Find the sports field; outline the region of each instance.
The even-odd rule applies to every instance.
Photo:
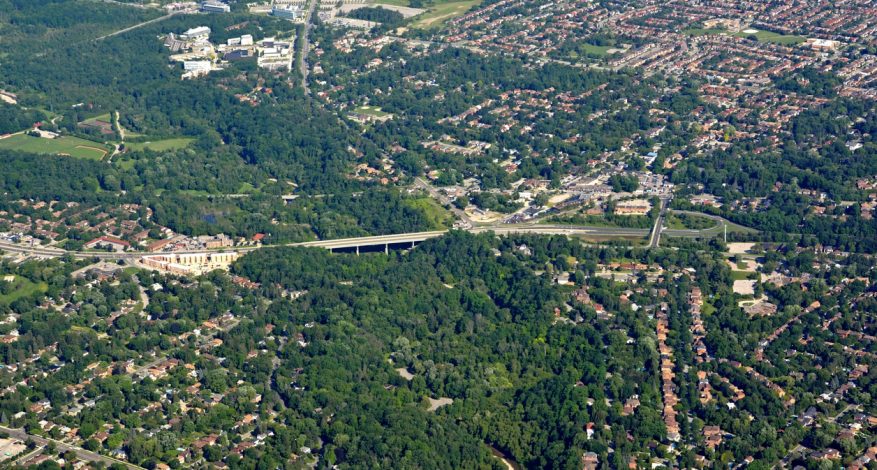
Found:
[[[9,149],[41,154],[49,154],[96,160],[100,160],[111,151],[108,147],[100,143],[69,136],[64,136],[52,139],[30,136],[23,134],[19,134],[0,140],[0,149]]]

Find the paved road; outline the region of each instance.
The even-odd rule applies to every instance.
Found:
[[[9,428],[0,426],[0,431],[4,431],[13,437],[23,441],[30,439],[40,446],[46,446],[51,442],[60,451],[71,451],[75,452],[78,458],[85,461],[96,462],[102,462],[108,466],[114,464],[121,464],[132,470],[144,470],[142,467],[107,456],[101,455],[54,439],[28,434],[22,429]]]
[[[100,0],[104,3],[109,3],[118,5],[123,6],[133,7],[142,9],[146,9],[155,8],[154,6],[142,4],[123,2],[115,0]]]
[[[473,225],[469,216],[464,211],[454,206],[449,198],[448,198],[437,189],[421,177],[417,177],[414,179],[415,183],[415,187],[425,190],[433,198],[443,205],[451,207],[451,211],[463,222],[469,226]]]
[[[661,231],[663,230],[663,226],[670,199],[668,198],[661,198],[661,208],[658,216],[656,220],[649,239],[649,247],[654,248],[658,247],[660,241]]]
[[[312,19],[318,0],[309,0],[307,13],[304,20],[304,24],[302,40],[302,48],[299,59],[299,67],[302,78],[302,85],[305,93],[309,93],[308,77],[309,71],[308,62],[308,58],[310,46],[309,41],[309,33],[312,26]]]
[[[649,233],[644,229],[635,229],[608,227],[520,224],[505,224],[496,226],[475,227],[467,230],[474,233],[494,232],[498,234],[521,233],[552,235],[614,237],[644,237]],[[282,246],[320,247],[330,249],[336,249],[393,244],[415,243],[444,235],[448,230],[408,233],[375,236],[292,243]],[[81,259],[96,258],[108,260],[132,260],[150,256],[160,255],[165,253],[121,252],[102,252],[68,251],[62,249],[18,244],[0,240],[0,250],[34,256],[55,257],[70,255]],[[232,248],[225,250],[203,250],[172,252],[176,254],[200,254],[222,252],[238,252],[243,253],[273,246],[251,247]]]
[[[128,32],[149,24],[165,20],[174,16],[181,13],[180,11],[176,11],[169,14],[156,18],[122,29],[97,38],[94,41],[98,41]]]

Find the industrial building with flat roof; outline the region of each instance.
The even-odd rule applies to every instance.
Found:
[[[201,7],[201,12],[216,13],[226,13],[230,12],[230,6],[222,2],[209,0],[202,2]]]

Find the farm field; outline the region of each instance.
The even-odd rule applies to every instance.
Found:
[[[109,148],[103,144],[71,136],[64,136],[53,139],[42,138],[21,134],[17,134],[5,139],[0,139],[0,149],[7,149],[33,153],[44,154],[63,155],[87,159],[100,160],[110,152]]]

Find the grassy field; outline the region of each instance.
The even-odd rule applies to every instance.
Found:
[[[362,114],[370,115],[378,117],[385,117],[391,114],[383,111],[382,111],[380,107],[366,106],[361,106],[354,109],[354,112]]]
[[[757,275],[746,271],[731,270],[731,276],[732,280],[744,280],[753,279],[757,278]]]
[[[195,139],[191,138],[173,138],[169,139],[143,142],[126,142],[125,144],[128,149],[138,151],[147,149],[155,151],[162,151],[180,149],[184,148],[190,145]]]
[[[666,226],[670,229],[690,229],[701,230],[716,227],[719,223],[712,219],[706,217],[690,215],[691,214],[681,214],[669,213],[666,218]]]
[[[111,120],[110,113],[106,113],[101,115],[86,119],[81,122],[85,123],[92,122],[96,121],[111,122]]]
[[[407,205],[412,208],[420,211],[428,221],[431,228],[436,229],[448,228],[452,226],[454,219],[450,212],[433,199],[428,197],[406,200]]]
[[[755,36],[760,42],[766,42],[783,45],[795,45],[807,41],[805,37],[794,35],[785,35],[773,32],[760,30],[755,33],[749,34],[742,31],[733,33],[720,28],[712,28],[708,29],[698,28],[692,28],[683,31],[683,33],[692,36],[717,35],[722,35],[726,34],[744,38],[751,36]]]
[[[0,140],[0,149],[9,149],[41,154],[65,155],[85,159],[100,160],[112,150],[105,145],[95,142],[74,137],[64,136],[54,139],[49,139],[20,134]]]
[[[462,15],[475,6],[480,4],[480,0],[466,0],[462,1],[443,3],[429,7],[427,12],[417,16],[411,26],[420,29],[432,29],[441,27],[446,21],[455,17]]]
[[[753,35],[761,42],[766,42],[783,45],[794,45],[802,43],[807,40],[805,37],[794,35],[785,35],[778,33],[767,31],[759,31]],[[743,32],[739,32],[734,34],[735,36],[744,38],[751,35]]]
[[[20,298],[28,296],[38,292],[45,292],[48,288],[47,283],[35,283],[24,278],[16,276],[13,282],[12,289],[9,290],[7,294],[0,294],[0,305],[8,304]],[[1,280],[0,280],[0,282],[6,282]]]
[[[614,48],[611,46],[601,46],[590,44],[582,44],[577,47],[582,51],[587,54],[602,57],[607,55],[609,50]]]

